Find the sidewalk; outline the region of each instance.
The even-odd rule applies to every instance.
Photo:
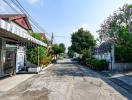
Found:
[[[22,82],[35,75],[36,74],[17,74],[17,75],[10,77],[5,78],[0,80],[0,92],[5,91],[7,91],[13,88]]]
[[[118,85],[132,93],[132,72],[124,73],[113,73],[109,71],[101,71],[103,72],[99,72],[102,76],[110,78],[108,79],[110,80]]]
[[[131,85],[132,87],[132,72],[127,73],[117,74],[116,74],[110,77],[115,78],[116,78],[126,83],[127,84]]]
[[[9,90],[13,88],[19,84],[25,81],[29,78],[37,74],[15,74],[17,75],[14,75],[14,76],[1,79],[0,80],[0,92],[3,92],[4,90],[4,92]],[[51,67],[53,64],[50,64],[46,67],[40,72],[38,74],[42,74],[45,73],[45,70]]]

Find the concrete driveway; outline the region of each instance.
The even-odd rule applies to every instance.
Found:
[[[7,91],[1,91],[0,95],[0,99],[3,100],[128,100],[128,99],[132,100],[131,94],[126,91],[120,87],[110,81],[106,78],[104,78],[97,73],[76,63],[69,60],[70,59],[66,59],[61,61],[60,61],[56,64],[52,66],[43,72],[32,77],[13,88]]]
[[[11,77],[7,77],[0,80],[0,89],[1,93],[3,90],[4,92],[8,91],[13,88],[19,84],[23,82],[29,78],[35,75],[36,74],[18,74],[16,75]]]

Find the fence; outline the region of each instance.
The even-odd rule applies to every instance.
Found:
[[[121,71],[121,72],[125,71],[132,70],[132,63],[114,63],[112,67],[112,70],[115,71]]]

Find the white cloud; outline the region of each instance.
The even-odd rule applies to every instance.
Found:
[[[29,0],[27,1],[31,4],[35,4],[39,2],[41,0]]]

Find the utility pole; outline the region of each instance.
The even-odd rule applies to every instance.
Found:
[[[52,31],[51,41],[51,45],[53,45],[54,36]]]
[[[55,36],[53,32],[52,33],[51,40],[51,44],[52,46],[55,38],[55,37],[62,38],[64,38],[64,36]]]

